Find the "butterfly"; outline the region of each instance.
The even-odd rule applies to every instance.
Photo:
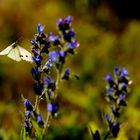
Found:
[[[17,44],[17,42],[15,42],[13,43],[5,49],[4,50],[0,52],[0,55],[6,55],[10,58],[16,61],[26,60],[26,61],[30,62],[34,61],[32,60],[32,56],[31,53],[26,50]]]

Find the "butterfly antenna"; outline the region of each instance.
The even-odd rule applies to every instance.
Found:
[[[20,38],[15,41],[15,45],[16,44],[24,37],[22,35]]]

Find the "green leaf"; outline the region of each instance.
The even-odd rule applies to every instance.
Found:
[[[20,133],[19,140],[26,140],[26,132],[25,127],[22,127]]]
[[[32,119],[32,124],[36,131],[35,134],[36,140],[42,140],[43,139],[42,130],[39,126],[37,122],[33,120]]]

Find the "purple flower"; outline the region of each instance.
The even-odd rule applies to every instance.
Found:
[[[100,135],[98,130],[97,129],[93,135],[93,140],[100,140]]]
[[[59,28],[59,30],[63,32],[63,33],[70,28],[70,25],[68,25],[72,22],[72,18],[73,17],[69,16],[64,19],[62,18],[58,19],[57,23],[56,23]]]
[[[45,27],[40,24],[38,24],[37,30],[39,35],[40,34],[43,32],[44,28]]]
[[[31,70],[33,78],[38,81],[40,80],[40,73],[37,67],[33,68],[31,69],[33,70]]]
[[[57,52],[59,56],[59,61],[63,63],[65,63],[65,58],[67,53],[65,51],[61,51],[61,50]]]
[[[125,67],[122,67],[121,70],[121,77],[125,77],[128,76],[128,72]]]
[[[37,95],[41,95],[42,93],[43,87],[44,89],[44,84],[42,83],[36,84],[38,83],[34,83],[33,88],[34,86],[34,91]]]
[[[41,51],[43,53],[47,53],[48,55],[49,51],[48,49],[50,48],[50,42],[48,41],[47,40],[44,44],[44,46]]]
[[[51,69],[53,65],[52,64],[52,60],[50,58],[45,64],[43,68],[44,71],[46,69],[49,70]]]
[[[53,62],[57,62],[58,58],[58,53],[57,55],[56,51],[51,51],[53,52],[49,52],[49,54],[48,54],[50,58]]]
[[[60,45],[59,37],[54,35],[53,34],[51,31],[49,38],[49,40],[51,43],[52,41],[54,46],[59,45]]]
[[[126,94],[121,94],[118,100],[119,100],[119,105],[122,106],[126,106],[127,105],[125,100],[126,96]]]
[[[37,116],[37,120],[38,124],[42,126],[43,124],[44,126],[44,123],[41,115],[39,113]]]
[[[36,56],[40,54],[40,49],[37,47],[38,48],[34,47],[33,46],[32,51],[33,55]]]
[[[50,76],[46,76],[44,79],[44,84],[48,85],[48,89],[51,89],[53,92],[56,88],[56,81],[51,79]]]
[[[75,38],[68,46],[69,49],[73,49],[78,47],[79,46],[79,42],[78,44]]]
[[[42,61],[42,56],[41,55],[37,55],[36,58],[34,55],[33,60],[34,62],[39,63]]]
[[[69,80],[70,70],[71,69],[66,69],[66,70],[62,78],[62,79]]]
[[[58,36],[53,35],[53,33],[51,32],[49,37],[49,41],[53,41],[53,42],[59,39]]]
[[[50,104],[52,103],[48,103],[47,106],[48,113],[49,112],[53,113],[53,114],[57,112],[58,108],[58,104],[54,103]]]
[[[30,132],[30,126],[28,121],[24,121],[23,124],[26,130],[26,132]]]
[[[105,78],[105,80],[109,83],[111,87],[115,84],[114,83],[112,76],[109,74],[107,74]]]
[[[75,32],[73,28],[68,32],[67,36],[68,35],[70,37],[74,37],[75,36]]]
[[[76,36],[75,35],[75,33],[74,29],[72,29],[68,32],[63,32],[63,36],[65,40],[65,41],[70,42],[72,41],[72,37]]]
[[[24,105],[26,108],[26,110],[33,111],[33,107],[29,100],[28,99],[24,99]]]
[[[113,88],[108,88],[107,91],[108,96],[109,95],[113,94],[114,90]]]
[[[116,67],[114,69],[115,74],[119,75],[117,74],[119,74],[119,69],[120,68]]]
[[[115,123],[117,124],[113,124],[113,126],[111,128],[112,135],[116,138],[117,138],[120,128],[120,127],[119,123]]]
[[[65,21],[68,25],[69,24],[72,22],[72,17],[71,16],[67,16],[65,19]]]
[[[26,118],[29,119],[31,116],[30,111],[28,110],[26,110],[25,113]]]
[[[106,113],[104,117],[107,122],[109,119],[109,115],[107,114]]]
[[[49,85],[51,83],[51,79],[50,76],[46,76],[44,79],[44,83],[47,85]]]
[[[116,108],[112,106],[111,109],[111,111],[115,117],[119,117],[120,116],[119,109],[121,108]]]
[[[36,47],[38,47],[38,45],[35,40],[32,39],[31,42],[32,45]]]
[[[62,24],[63,24],[64,21],[63,18],[59,18],[56,24],[58,26]]]

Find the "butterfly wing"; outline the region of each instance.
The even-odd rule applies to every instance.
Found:
[[[5,49],[4,50],[0,52],[0,55],[6,55],[10,58],[14,60],[19,61],[21,60],[19,51],[17,47],[17,44],[15,42],[13,43]]]
[[[13,48],[11,44],[10,46],[9,46],[2,51],[1,50],[0,55],[7,55]]]
[[[25,60],[29,62],[34,62],[32,60],[32,56],[30,52],[29,52],[23,48],[19,46],[18,47],[20,54],[20,56],[22,60]]]
[[[17,46],[15,47],[9,52],[7,56],[12,59],[16,61],[21,61],[20,53],[18,47]]]

